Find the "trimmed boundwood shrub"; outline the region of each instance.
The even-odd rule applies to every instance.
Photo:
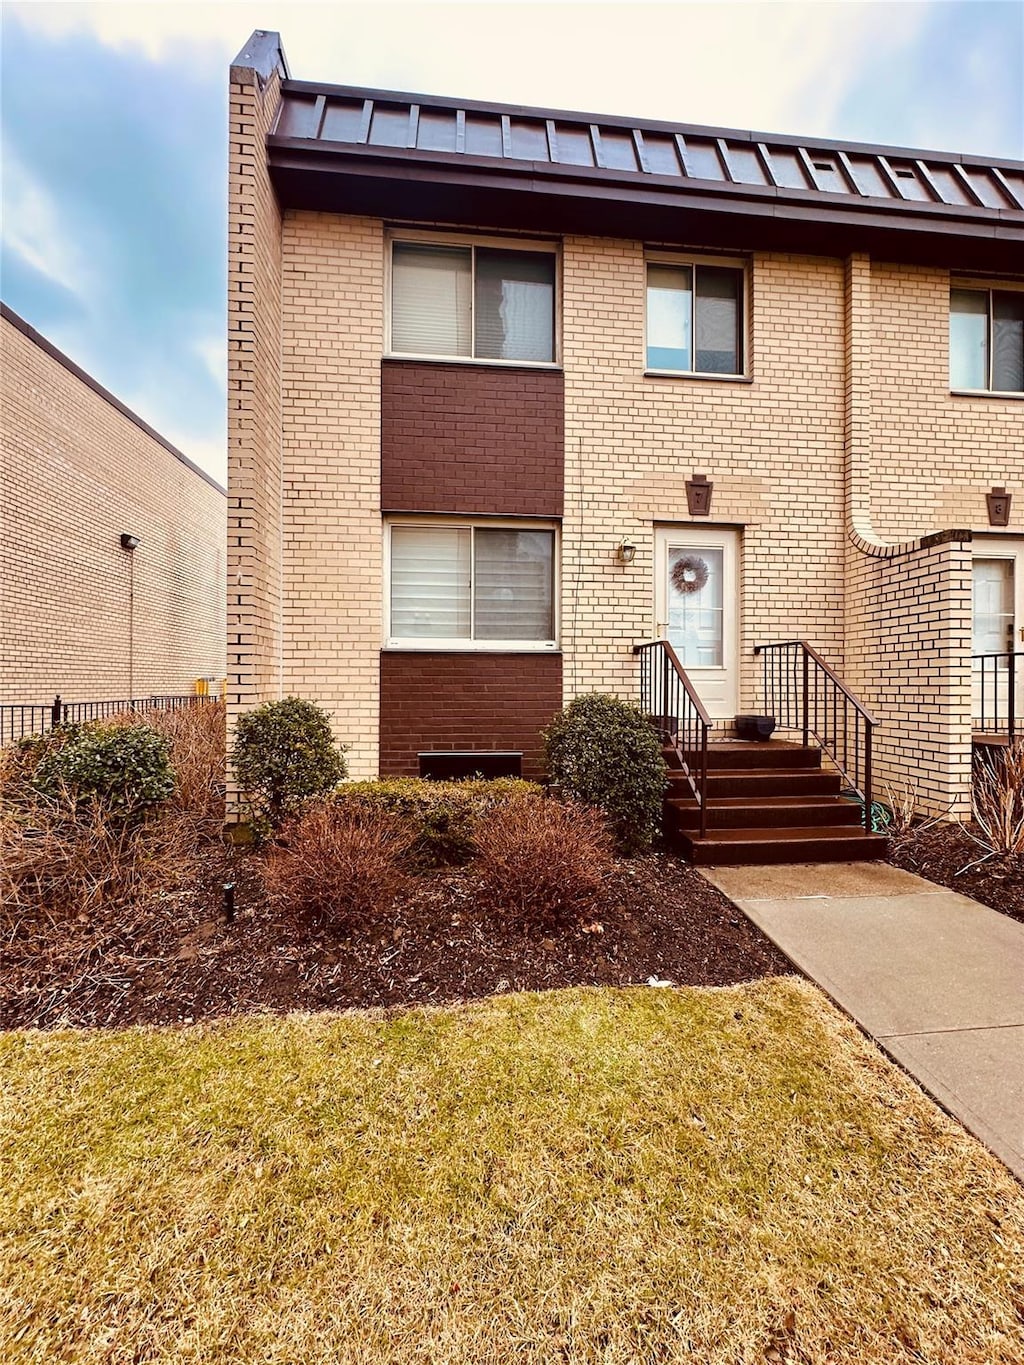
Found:
[[[593,915],[603,903],[607,879],[614,868],[611,838],[603,817],[597,809],[535,796],[492,812],[476,828],[478,854],[472,868],[476,875],[478,904],[485,910],[510,915],[528,929],[563,927]]]
[[[249,803],[254,830],[258,835],[277,828],[285,818],[296,813],[305,800],[332,791],[347,773],[344,757],[334,739],[328,714],[313,702],[294,697],[264,704],[241,716],[236,726],[230,760],[237,780]]]
[[[610,823],[619,851],[628,854],[648,847],[660,829],[663,801],[668,779],[659,741],[649,721],[638,708],[607,694],[591,694],[578,697],[556,717],[544,735],[548,775],[574,801],[601,808]]]
[[[420,869],[466,864],[475,852],[475,833],[478,823],[492,812],[542,794],[542,789],[536,784],[512,778],[433,781],[415,778],[397,778],[347,783],[333,798],[337,807],[345,811],[376,811],[396,816],[409,823],[415,835],[410,851],[412,861]]]
[[[410,882],[403,865],[415,834],[401,819],[380,811],[346,811],[328,799],[311,804],[282,828],[280,842],[271,849],[264,863],[263,874],[268,891],[290,912],[326,919],[339,928],[383,918]]]

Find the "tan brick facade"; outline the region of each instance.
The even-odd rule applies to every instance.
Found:
[[[29,328],[5,317],[2,322],[0,442],[0,703],[43,703],[58,693],[71,702],[191,692],[197,678],[224,676],[225,493]],[[119,544],[122,533],[138,536],[139,546],[130,554]]]
[[[368,775],[395,746],[377,706],[384,627],[382,510],[413,506],[428,489],[432,513],[487,514],[535,485],[529,458],[513,479],[503,461],[523,433],[503,408],[564,413],[564,468],[543,473],[564,479],[560,578],[563,699],[594,689],[636,696],[634,644],[655,634],[654,569],[658,527],[705,525],[735,530],[740,544],[738,637],[741,708],[760,706],[759,644],[807,639],[877,713],[876,791],[913,784],[925,810],[964,814],[970,767],[970,533],[987,530],[986,491],[1001,484],[1014,494],[1012,536],[1024,531],[1024,401],[949,393],[949,271],[848,257],[759,250],[754,239],[747,254],[748,364],[745,379],[645,376],[645,247],[639,240],[571,235],[561,237],[561,369],[490,379],[485,367],[384,364],[384,445],[381,440],[386,238],[383,218],[275,208],[261,141],[273,118],[274,84],[233,72],[232,213],[232,484],[236,521],[232,545],[236,707],[291,691],[315,698],[331,709],[354,775]],[[686,481],[699,473],[714,485],[711,517],[696,519],[687,512]],[[615,549],[624,536],[637,546],[633,563],[621,563]],[[494,393],[494,420],[480,421],[480,393]],[[481,469],[459,472],[479,446]],[[494,734],[479,734],[479,748],[495,747]],[[451,489],[449,504],[437,505],[437,488]],[[526,502],[508,515],[540,514]],[[499,396],[512,384],[514,405]]]

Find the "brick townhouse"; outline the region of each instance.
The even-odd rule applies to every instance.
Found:
[[[223,679],[225,655],[226,494],[224,489],[5,304],[0,322],[0,743],[18,735],[30,719],[23,706],[41,707],[59,694],[70,704],[193,692],[197,678]]]
[[[290,79],[277,33],[256,32],[231,68],[229,304],[229,700],[234,713],[284,693],[313,697],[330,710],[355,776],[430,772],[445,752],[540,771],[540,728],[567,699],[595,689],[638,700],[659,719],[691,825],[770,825],[764,802],[790,803],[794,821],[826,828],[864,816],[820,808],[910,785],[923,812],[967,813],[973,738],[1003,739],[1020,694],[1024,623],[1024,167],[1019,163],[323,85]],[[741,746],[727,744],[736,714],[773,714],[772,764],[786,773],[728,772]]]

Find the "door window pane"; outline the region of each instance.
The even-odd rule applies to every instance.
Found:
[[[474,577],[475,639],[548,641],[554,638],[553,569],[554,533],[549,531],[524,531],[478,528],[474,534]]]
[[[470,248],[453,248],[411,243],[394,243],[392,263],[392,350],[411,354],[471,356],[471,326],[472,265]]]
[[[475,309],[476,355],[481,358],[549,362],[554,360],[554,284],[555,262],[553,254],[481,248],[476,249]]]
[[[953,289],[951,293],[950,332],[950,382],[953,389],[972,389],[979,390],[988,388],[988,315],[989,297],[986,291]]]
[[[722,547],[669,546],[667,557],[668,637],[684,667],[723,667],[724,553]]]
[[[649,264],[647,276],[647,368],[654,369],[692,371],[692,268]]]
[[[469,639],[471,627],[471,530],[467,528],[403,527],[394,526],[391,533],[391,636],[400,639],[432,638]]]
[[[696,271],[696,369],[703,373],[737,374],[741,372],[741,316],[742,272],[732,269],[700,265]]]
[[[1000,391],[1019,392],[1024,390],[1024,293],[996,292],[993,296],[993,388]]]
[[[973,586],[973,635],[972,654],[1002,653],[1013,649],[1014,624],[1014,562],[1009,559],[975,559],[972,566]]]

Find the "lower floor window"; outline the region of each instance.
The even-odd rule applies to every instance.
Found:
[[[390,643],[471,643],[555,645],[555,531],[551,529],[472,525],[400,524],[391,524],[389,542],[390,578],[388,639]]]

